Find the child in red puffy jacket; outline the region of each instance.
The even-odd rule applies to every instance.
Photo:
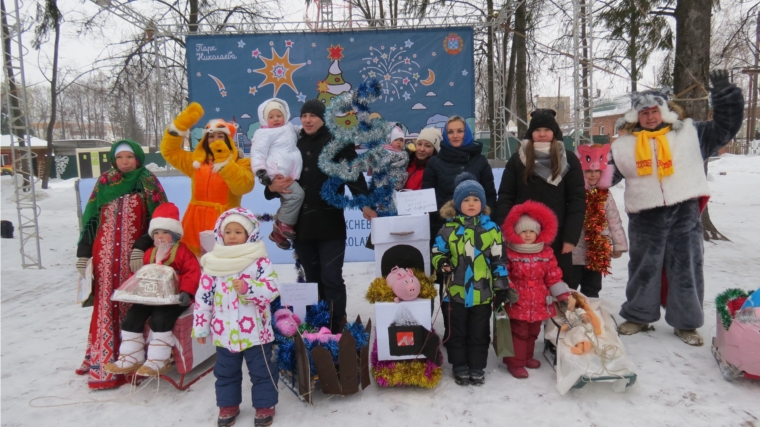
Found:
[[[510,273],[511,286],[517,290],[520,298],[513,304],[506,304],[507,312],[511,320],[512,334],[515,356],[502,359],[510,372],[515,378],[526,378],[530,375],[525,368],[537,369],[541,362],[533,357],[535,342],[540,332],[543,320],[554,317],[556,313],[553,305],[554,297],[562,304],[566,304],[569,296],[569,287],[562,280],[563,275],[550,245],[557,235],[557,216],[546,206],[536,201],[527,201],[522,204],[514,206],[506,217],[502,230],[507,247],[507,269]]]
[[[179,304],[157,305],[132,304],[121,324],[121,341],[118,360],[103,367],[108,372],[116,374],[128,374],[134,372],[142,376],[158,376],[171,367],[171,352],[175,342],[172,330],[178,317],[190,306],[198,289],[201,272],[200,264],[191,250],[180,240],[183,234],[183,229],[179,219],[179,210],[174,204],[167,202],[156,207],[149,225],[149,234],[153,241],[153,247],[145,251],[143,258],[143,264],[157,263],[172,267],[178,275]],[[147,319],[153,336],[147,344],[147,361],[143,333]],[[159,246],[169,246],[168,254],[163,260],[157,257]]]

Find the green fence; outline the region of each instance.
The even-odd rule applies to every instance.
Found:
[[[54,156],[54,161],[50,163],[50,177],[53,178],[69,179],[78,177],[77,156],[73,155],[68,155],[64,156]],[[154,163],[159,166],[162,167],[166,166],[166,161],[160,153],[145,153],[146,164]],[[59,177],[58,169],[59,167],[61,172]]]

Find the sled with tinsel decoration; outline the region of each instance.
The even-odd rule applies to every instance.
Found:
[[[304,334],[315,333],[324,327],[330,328],[331,322],[331,308],[324,300],[318,304],[307,307],[306,317],[294,337],[285,337],[274,327],[275,343],[275,357],[283,383],[302,401],[313,404],[314,390],[321,390],[324,394],[345,396],[357,393],[370,385],[369,370],[369,343],[371,320],[365,326],[358,315],[355,322],[347,323],[344,318],[341,327],[342,334],[338,340],[329,340],[325,342],[304,338]],[[281,307],[279,298],[271,303],[271,310],[274,314]]]
[[[580,389],[590,383],[612,383],[613,392],[622,392],[634,385],[637,379],[635,367],[629,358],[622,342],[619,337],[615,320],[601,299],[586,298],[589,306],[599,320],[600,334],[589,334],[589,338],[592,344],[592,350],[584,354],[574,354],[564,340],[566,332],[561,329],[564,317],[558,309],[556,316],[546,323],[544,330],[544,347],[543,354],[546,360],[551,364],[557,375],[557,382],[556,387],[562,396],[572,389]],[[571,291],[581,295],[579,291]]]
[[[440,348],[441,344],[440,339],[432,328],[428,330],[419,325],[407,326],[416,346],[411,353],[407,352],[404,360],[380,360],[378,349],[378,334],[392,334],[395,330],[391,327],[381,331],[379,319],[373,343],[371,358],[371,370],[377,384],[382,387],[400,387],[415,386],[425,388],[435,388],[441,379],[443,358]],[[393,263],[384,263],[382,275],[371,283],[366,294],[366,299],[373,304],[385,303],[400,306],[410,303],[419,303],[424,301],[424,310],[429,313],[430,302],[436,298],[437,294],[432,277],[425,274],[421,265],[407,265],[401,259],[396,258]],[[392,289],[388,286],[385,278],[392,267],[400,263],[399,267],[412,269],[414,275],[420,283],[420,292],[416,300],[394,303],[395,294]],[[416,263],[414,258],[407,258],[411,264]],[[393,346],[392,337],[389,337],[389,344]],[[400,248],[396,246],[389,251]]]
[[[723,376],[726,380],[731,381],[740,377],[760,380],[760,288],[753,293],[734,288],[722,292],[716,299],[716,314],[717,318],[716,335],[712,340],[712,352]]]

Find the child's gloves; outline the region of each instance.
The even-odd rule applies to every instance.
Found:
[[[495,307],[498,307],[504,305],[504,304],[508,299],[508,291],[506,290],[496,290],[494,293],[493,299],[493,303]]]
[[[184,135],[194,124],[198,122],[205,112],[199,103],[194,102],[189,105],[177,116],[167,131],[173,136],[179,136],[180,134]]]
[[[142,267],[144,263],[143,262],[144,251],[139,249],[132,249],[130,256],[130,270],[133,274]]]
[[[214,158],[214,162],[213,171],[217,172],[220,170],[230,162],[232,155],[232,151],[227,145],[225,141],[221,140],[217,140],[210,144],[209,147],[212,153]]]
[[[267,170],[262,169],[255,172],[256,175],[262,185],[267,186],[271,185],[272,181],[269,177],[266,171]]]
[[[178,298],[180,306],[185,307],[189,306],[192,301],[192,296],[188,293],[183,291],[179,294],[179,298]]]
[[[445,273],[449,273],[452,271],[452,267],[450,259],[447,257],[443,257],[440,259],[439,266],[440,270]]]
[[[519,299],[519,294],[516,289],[512,288],[510,288],[506,291],[507,293],[507,300],[508,300],[510,304],[515,304]]]
[[[710,82],[712,86],[709,90],[713,93],[717,93],[721,91],[727,87],[731,85],[729,79],[729,75],[727,70],[723,69],[718,69],[720,70],[715,70],[710,73]]]
[[[85,272],[89,258],[85,257],[81,257],[77,259],[76,267],[81,277],[84,278],[85,276]]]

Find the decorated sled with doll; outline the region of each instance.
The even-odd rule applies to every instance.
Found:
[[[637,376],[634,371],[634,365],[629,359],[617,332],[617,325],[611,314],[602,304],[601,300],[590,300],[577,291],[572,291],[567,310],[564,314],[557,310],[558,314],[546,324],[545,333],[544,357],[553,365],[557,375],[557,390],[563,395],[571,389],[581,388],[591,382],[608,382],[613,384],[613,391],[622,392],[635,383]]]
[[[281,306],[281,299],[277,298],[271,305],[274,321],[275,343],[275,360],[278,365],[283,383],[302,401],[313,404],[313,390],[320,389],[324,394],[345,396],[357,393],[370,385],[369,370],[369,341],[371,326],[371,319],[364,326],[359,316],[354,323],[342,322],[340,333],[334,334],[330,331],[331,319],[331,307],[324,301],[307,307],[303,321],[287,307]]]
[[[742,377],[760,380],[760,289],[751,294],[740,289],[729,289],[718,295],[716,299],[716,312],[717,318],[716,335],[712,341],[712,352],[725,379],[729,381]]]

